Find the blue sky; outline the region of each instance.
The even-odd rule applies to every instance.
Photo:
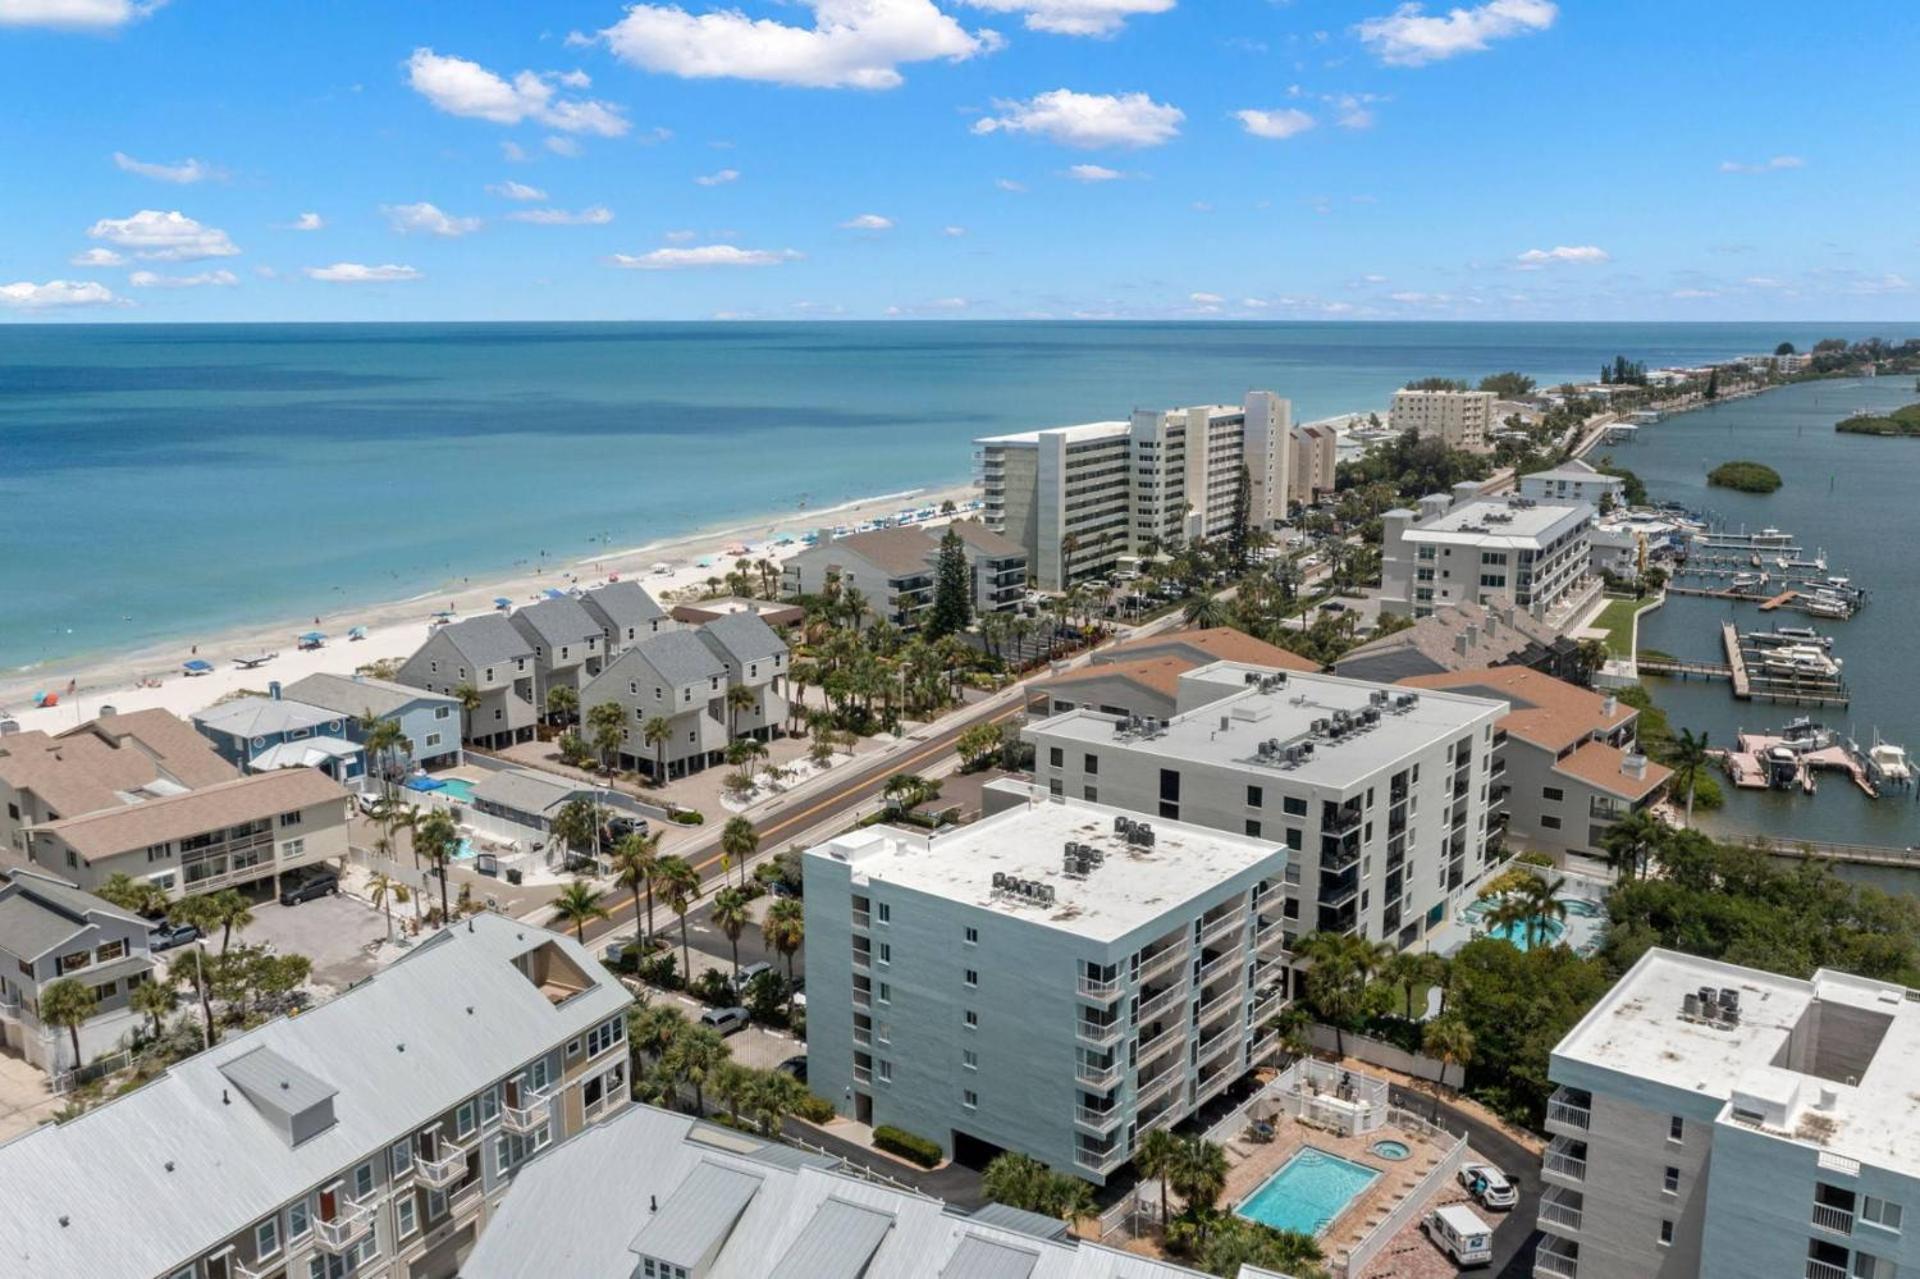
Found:
[[[738,0],[737,5],[389,0],[0,0],[0,319],[104,321],[910,317],[1748,319],[1906,320],[1920,315],[1919,26],[1905,6],[1511,0],[1424,7],[1384,0]]]

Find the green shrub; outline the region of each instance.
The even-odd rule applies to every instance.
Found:
[[[670,819],[677,824],[685,826],[696,826],[704,824],[704,815],[697,810],[685,809],[673,811],[670,815]]]
[[[1708,476],[1709,485],[1756,493],[1772,493],[1784,483],[1778,472],[1764,464],[1748,461],[1729,461],[1713,469]]]
[[[671,952],[663,952],[639,961],[636,966],[635,974],[641,981],[669,990],[678,990],[682,985],[677,958]]]
[[[1530,850],[1517,854],[1515,862],[1525,865],[1553,868],[1556,864],[1551,855],[1535,850]]]
[[[935,1142],[890,1125],[884,1125],[875,1129],[873,1140],[876,1147],[898,1155],[922,1166],[930,1168],[938,1164],[942,1157],[941,1149]]]
[[[702,1002],[714,1007],[732,1007],[737,1003],[736,993],[727,974],[717,969],[709,969],[695,975],[689,992]]]
[[[802,1100],[797,1109],[798,1115],[809,1122],[823,1124],[831,1121],[836,1114],[832,1103],[816,1094],[809,1092]]]

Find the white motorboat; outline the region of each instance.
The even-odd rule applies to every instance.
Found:
[[[1915,782],[1915,769],[1904,747],[1881,740],[1876,732],[1872,745],[1863,751],[1856,743],[1849,743],[1869,780],[1879,790],[1907,789]]]
[[[1748,633],[1744,638],[1756,645],[1764,647],[1813,646],[1823,650],[1832,649],[1833,640],[1810,627],[1784,625],[1775,627],[1773,631]]]

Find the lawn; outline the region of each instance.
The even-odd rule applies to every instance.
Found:
[[[1616,599],[1609,602],[1591,625],[1607,631],[1605,643],[1611,656],[1624,659],[1632,656],[1634,617],[1645,601],[1635,599]]]

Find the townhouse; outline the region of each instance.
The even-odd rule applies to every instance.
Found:
[[[128,1005],[133,989],[152,978],[153,963],[148,944],[149,922],[82,890],[70,882],[34,869],[18,868],[0,878],[0,1027],[7,1048],[48,1074],[58,1074],[116,1049],[140,1019]],[[43,1022],[39,1011],[41,994],[50,984],[70,978],[90,986],[97,1002],[93,1014],[77,1030],[79,1057],[74,1058],[74,1036],[68,1029]]]
[[[461,710],[456,698],[369,676],[317,673],[288,684],[281,694],[284,698],[338,713],[346,718],[349,739],[363,744],[366,739],[366,720],[391,721],[399,727],[405,744],[394,753],[393,764],[401,771],[458,766],[464,758],[461,742]],[[383,761],[369,761],[369,771],[377,773]],[[276,683],[268,685],[271,695],[280,687]]]
[[[477,694],[477,705],[463,715],[462,739],[485,747],[496,748],[531,739],[544,709],[543,694],[538,691],[538,665],[533,645],[505,615],[491,613],[438,627],[396,673],[397,683],[458,699],[465,688]]]
[[[578,596],[579,605],[600,625],[603,638],[601,652],[603,659],[610,660],[632,645],[665,629],[674,629],[676,624],[643,586],[633,581],[617,581],[588,590]]]
[[[626,992],[582,947],[564,937],[500,916],[482,915],[431,936],[405,956],[325,1005],[227,1038],[129,1093],[62,1124],[46,1126],[0,1146],[0,1189],[11,1209],[0,1222],[0,1251],[8,1274],[23,1279],[445,1279],[456,1274],[513,1176],[540,1150],[627,1106]]]
[[[638,768],[653,776],[678,777],[719,762],[730,739],[726,694],[729,676],[728,663],[692,630],[667,631],[638,643],[615,658],[582,693],[582,705],[588,709],[612,701],[625,708],[619,761],[622,768]],[[664,738],[652,739],[647,731],[656,719],[665,722]]]
[[[1283,902],[1295,854],[1277,837],[1231,833],[1020,787],[1005,787],[1001,810],[970,826],[932,835],[881,826],[855,831],[808,850],[803,857],[809,957],[808,1059],[811,1088],[861,1123],[898,1126],[971,1163],[1009,1149],[1099,1183],[1129,1158],[1144,1133],[1176,1124],[1272,1055],[1278,1043],[1267,1023],[1286,1003]]]
[[[555,688],[568,688],[577,695],[603,668],[607,650],[603,623],[578,600],[564,594],[551,594],[548,598],[519,609],[510,614],[510,623],[533,648],[535,662],[534,703],[544,715],[548,709],[550,692]]]
[[[743,612],[724,615],[692,631],[725,666],[729,703],[725,708],[729,735],[769,740],[788,716],[787,681],[788,646],[783,638],[757,614]],[[739,708],[731,705],[731,688],[746,688],[753,700]]]

